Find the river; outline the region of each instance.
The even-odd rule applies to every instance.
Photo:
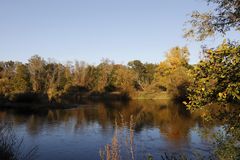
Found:
[[[38,160],[92,160],[99,159],[99,150],[104,147],[107,143],[111,143],[114,132],[114,122],[119,120],[120,115],[124,116],[125,121],[129,121],[131,114],[134,118],[135,124],[134,142],[135,141],[135,151],[137,159],[143,159],[146,155],[151,154],[156,159],[160,159],[160,156],[166,152],[179,153],[189,155],[196,153],[207,154],[211,149],[211,143],[207,137],[203,135],[203,130],[214,131],[220,126],[216,125],[203,126],[201,118],[198,114],[191,114],[185,110],[183,106],[172,103],[165,100],[158,101],[146,100],[141,101],[119,102],[91,102],[83,104],[79,104],[78,107],[69,109],[52,109],[28,113],[15,110],[8,110],[0,111],[0,118],[1,122],[12,122],[17,137],[23,138],[23,146],[20,152],[25,152],[34,146],[38,147],[36,158]]]

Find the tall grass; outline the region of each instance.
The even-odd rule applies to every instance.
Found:
[[[100,159],[103,160],[120,160],[122,159],[135,160],[135,152],[134,135],[134,131],[135,125],[134,121],[133,116],[130,117],[130,121],[129,123],[125,121],[122,115],[121,116],[121,122],[119,125],[116,120],[115,123],[115,128],[114,133],[111,144],[109,144],[105,145],[104,149],[100,149]]]
[[[21,152],[21,150],[23,147],[23,139],[19,139],[17,138],[13,129],[12,124],[8,123],[1,123],[0,126],[0,159],[3,160],[32,160],[34,159],[36,155],[37,147],[34,147],[31,149],[26,153],[25,154]]]
[[[99,152],[100,156],[100,160],[136,160],[136,147],[137,147],[134,140],[135,126],[135,121],[133,117],[134,116],[130,116],[130,120],[129,122],[125,121],[125,120],[121,114],[121,121],[119,124],[115,119],[115,125],[114,134],[112,140],[110,144],[106,144],[105,147],[100,149]],[[169,151],[170,152],[162,152],[159,156],[154,158],[165,160],[213,160],[217,159],[213,154],[207,155],[202,154],[197,152],[195,152],[190,155],[189,155],[185,153],[177,153]],[[140,159],[152,160],[154,159],[152,155],[148,154],[141,158]]]

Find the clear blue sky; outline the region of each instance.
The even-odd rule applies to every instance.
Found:
[[[25,62],[33,55],[37,54],[45,58],[53,58],[61,62],[65,62],[68,60],[83,60],[89,63],[99,63],[102,58],[108,58],[118,63],[125,63],[131,60],[138,59],[144,62],[150,62],[157,63],[164,59],[164,55],[170,48],[178,45],[183,46],[187,45],[191,53],[190,62],[195,64],[198,60],[201,43],[187,41],[182,37],[184,25],[188,14],[195,10],[205,11],[209,9],[203,0],[0,0],[0,60],[15,60]],[[205,42],[208,46],[214,46],[220,42],[222,38],[218,38],[214,41],[210,40]],[[233,33],[228,36],[233,39],[237,37]]]

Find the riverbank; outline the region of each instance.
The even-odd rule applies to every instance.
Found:
[[[12,109],[18,109],[29,110],[33,109],[35,110],[52,108],[50,109],[57,109],[62,108],[60,109],[71,108],[75,107],[79,104],[83,104],[88,102],[89,101],[100,101],[104,102],[109,101],[115,101],[126,102],[132,100],[170,100],[170,96],[165,92],[148,92],[140,91],[142,92],[137,92],[131,95],[127,94],[128,93],[116,92],[106,92],[102,93],[92,92],[65,94],[55,98],[49,99],[47,95],[46,94],[28,93],[14,94],[3,97],[3,95],[0,99],[0,108],[5,109],[11,108]]]
[[[77,104],[67,104],[51,103],[28,103],[10,102],[6,102],[4,103],[0,103],[0,110],[5,110],[12,109],[23,112],[30,112],[32,113],[42,111],[47,111],[49,109],[65,109],[74,108],[78,106]]]
[[[145,92],[147,91],[140,91],[142,92],[138,92],[135,94],[136,95],[132,97],[132,99],[137,100],[164,100],[168,99],[167,100],[171,99],[171,98],[167,92],[161,92],[151,91]]]

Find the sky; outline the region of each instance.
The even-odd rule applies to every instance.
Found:
[[[190,63],[197,63],[199,59],[199,53],[201,50],[201,45],[205,44],[210,47],[214,47],[222,41],[224,37],[219,37],[202,42],[189,41],[183,38],[183,32],[184,24],[193,10],[206,11],[213,8],[207,6],[205,0],[0,0],[0,61],[4,61],[11,60],[25,62],[32,56],[36,54],[46,59],[51,58],[63,63],[76,60],[85,61],[91,64],[98,64],[104,57],[119,63],[126,64],[128,61],[137,59],[144,62],[157,63],[164,60],[165,54],[170,48],[177,46],[187,46],[190,51]],[[235,33],[229,33],[226,37],[234,40],[238,40]]]

